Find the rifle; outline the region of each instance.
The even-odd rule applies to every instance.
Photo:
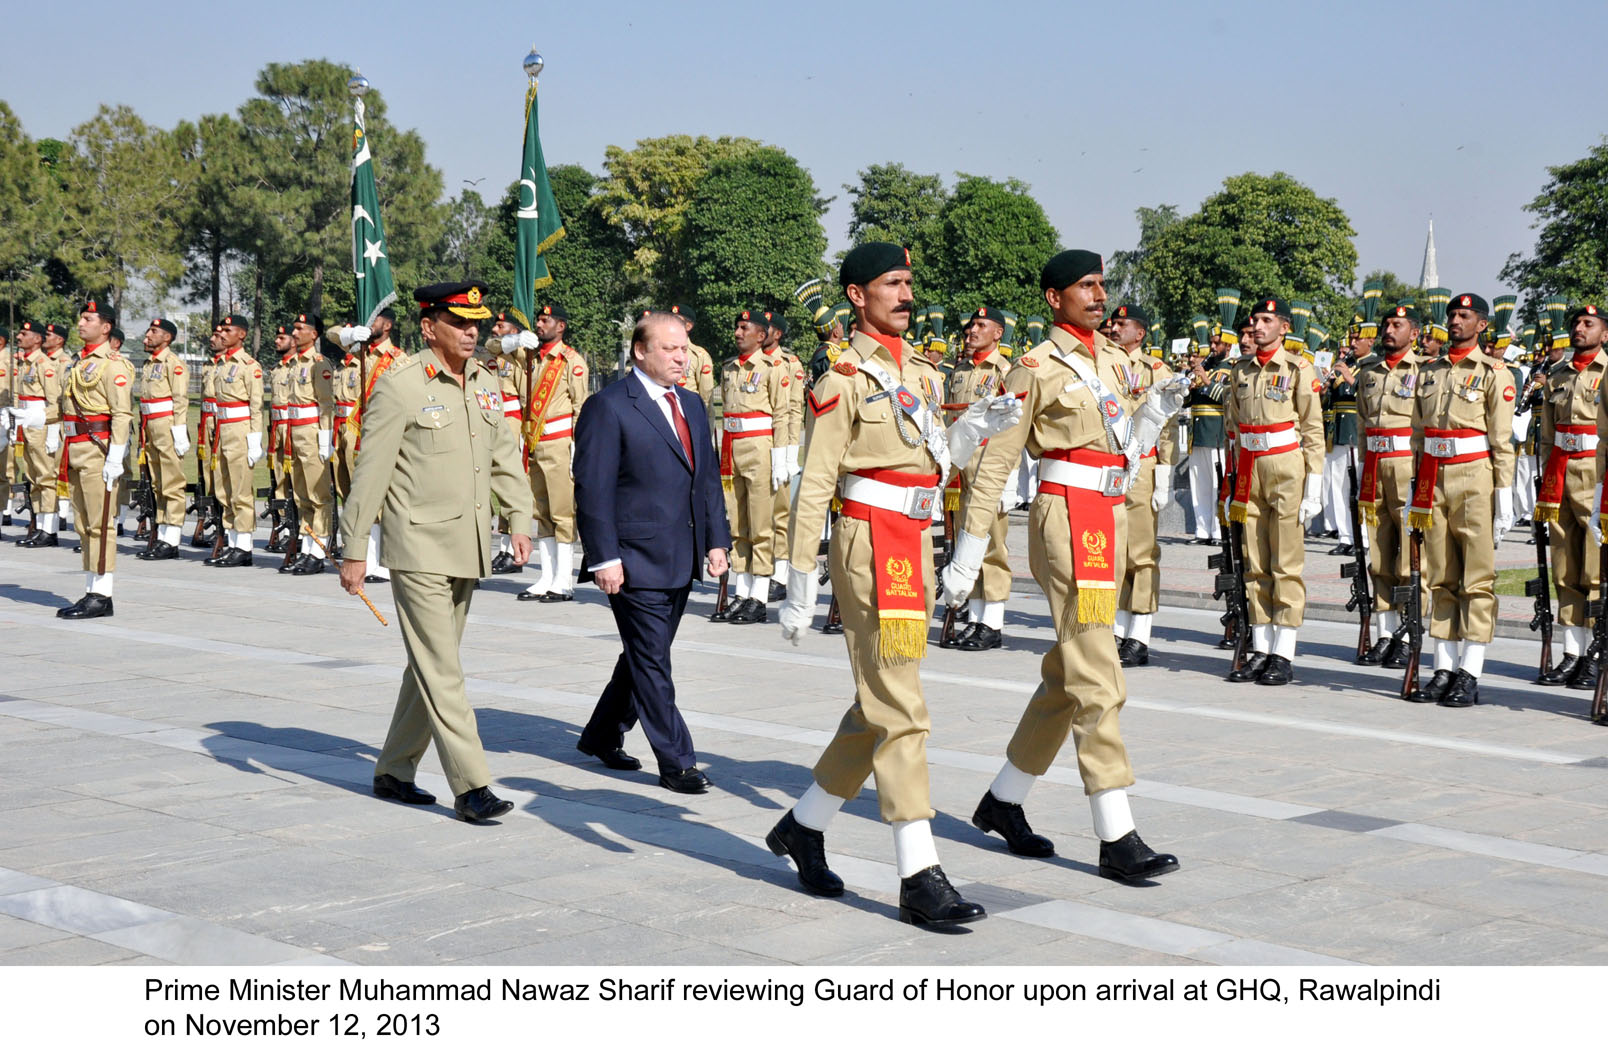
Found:
[[[727,572],[722,574],[719,580],[717,600],[711,619],[718,616],[726,610],[728,599],[728,590],[729,568]]]
[[[336,563],[337,555],[333,550],[339,549],[340,500],[336,490],[336,482],[334,452],[335,439],[332,437],[331,457],[326,463],[329,475],[330,507],[330,527],[328,539],[329,548],[326,553],[332,563]]]
[[[139,512],[139,523],[136,529],[136,538],[142,537],[146,538],[147,549],[154,549],[157,541],[157,510],[147,451],[146,427],[142,420],[140,431],[139,478],[132,491],[132,500]]]
[[[276,462],[270,458],[267,462],[270,481],[270,486],[256,490],[256,497],[269,499],[265,515],[273,520],[268,540],[264,548],[269,552],[279,553],[284,549],[282,537],[286,531],[284,501],[279,495],[280,479]]]
[[[818,580],[818,585],[825,586],[830,583],[830,529],[835,526],[837,519],[837,512],[832,512],[827,534],[823,536],[819,552],[823,554],[820,564],[821,571]],[[842,628],[841,621],[840,602],[834,587],[831,603],[821,633],[841,633]]]
[[[1213,599],[1226,601],[1222,621],[1226,636],[1234,641],[1232,669],[1237,670],[1243,666],[1250,639],[1250,617],[1244,577],[1243,554],[1243,524],[1228,520],[1225,530],[1223,552],[1208,556],[1207,567],[1218,572],[1214,582]],[[1228,496],[1231,500],[1237,488],[1237,468],[1232,464],[1227,474]],[[1224,474],[1220,462],[1217,469],[1220,480]]]
[[[1424,535],[1422,528],[1411,527],[1409,531],[1409,581],[1407,585],[1393,587],[1392,604],[1402,616],[1396,635],[1405,637],[1409,646],[1409,656],[1400,691],[1401,699],[1409,699],[1419,691],[1418,672],[1424,634],[1422,618],[1422,546]],[[1415,490],[1421,464],[1421,457],[1415,457],[1413,477],[1410,482]]]
[[[1599,670],[1590,710],[1590,721],[1597,725],[1608,726],[1608,708],[1605,704],[1605,696],[1608,692],[1608,668],[1605,668],[1604,650],[1608,648],[1608,611],[1603,606],[1608,597],[1608,539],[1599,548],[1600,575],[1599,580],[1599,597],[1596,608],[1592,651],[1596,654]]]
[[[1552,641],[1554,617],[1551,596],[1551,580],[1549,566],[1550,525],[1547,520],[1536,518],[1533,522],[1532,532],[1536,547],[1538,576],[1525,582],[1525,595],[1534,597],[1534,616],[1528,625],[1531,631],[1540,630],[1542,643],[1539,665],[1539,676],[1544,677],[1552,668]],[[1541,487],[1541,476],[1538,472],[1535,478],[1537,498]]]
[[[1357,660],[1359,664],[1370,648],[1369,636],[1373,609],[1373,596],[1370,585],[1367,558],[1367,554],[1359,512],[1359,487],[1356,463],[1354,453],[1348,461],[1349,510],[1353,532],[1353,559],[1341,565],[1341,578],[1351,579],[1351,594],[1345,607],[1347,611],[1357,611],[1359,616]]]
[[[284,541],[284,559],[280,571],[289,568],[297,559],[300,553],[301,535],[301,526],[293,483],[283,501],[284,523],[287,535]]]
[[[945,547],[942,557],[941,565],[935,560],[935,566],[939,572],[946,568],[951,560],[956,539],[956,511],[945,508],[942,522],[945,538]],[[955,643],[954,628],[960,609],[955,606],[946,606],[940,632],[939,646],[947,648]]]

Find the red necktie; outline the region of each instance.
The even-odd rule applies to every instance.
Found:
[[[667,390],[663,396],[669,406],[675,426],[690,467],[694,464],[693,451],[690,430],[687,422],[679,407],[673,392]]]

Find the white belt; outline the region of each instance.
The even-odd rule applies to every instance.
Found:
[[[219,407],[215,413],[216,419],[221,423],[230,423],[250,420],[250,407],[236,408]]]
[[[355,412],[356,406],[356,402],[341,402],[336,404],[336,416],[349,417]]]
[[[543,424],[541,438],[545,439],[562,432],[570,431],[573,423],[573,414],[550,419]]]
[[[284,419],[286,415],[284,407],[274,406],[270,408],[270,423],[277,423]]]
[[[505,415],[516,416],[522,411],[521,399],[516,395],[505,393],[502,396],[502,404]]]
[[[19,405],[26,406],[37,405],[41,406],[45,405],[46,401],[45,397],[31,397],[19,396],[17,400]]]
[[[1587,434],[1571,433],[1558,431],[1554,433],[1553,445],[1562,451],[1572,453],[1587,451],[1594,451],[1597,447],[1599,439],[1597,434]]]
[[[166,399],[140,400],[141,415],[148,416],[160,414],[171,414],[173,410],[173,401],[171,397]]]
[[[748,432],[771,431],[773,426],[773,420],[772,416],[744,417],[728,415],[724,417],[724,430],[728,432]]]
[[[843,500],[857,503],[902,514],[912,519],[923,520],[931,519],[940,491],[938,487],[908,487],[885,483],[864,477],[848,475],[840,482],[840,494]]]
[[[1056,459],[1044,458],[1039,461],[1038,473],[1040,481],[1067,487],[1094,491],[1106,497],[1113,497],[1123,494],[1122,483],[1125,466],[1091,466]]]
[[[1239,434],[1239,444],[1242,449],[1251,452],[1266,452],[1282,446],[1295,444],[1299,439],[1294,428],[1287,428],[1269,432],[1243,432]]]
[[[202,404],[202,413],[212,415],[216,413],[216,407],[214,399],[203,399]]]
[[[1485,436],[1473,437],[1425,437],[1424,442],[1424,454],[1439,459],[1443,459],[1488,452],[1488,442]]]
[[[1366,451],[1376,453],[1389,453],[1409,451],[1411,447],[1411,436],[1367,436],[1366,441]]]
[[[316,404],[291,404],[286,407],[286,417],[304,417],[309,415],[317,416],[319,412],[319,406]]]

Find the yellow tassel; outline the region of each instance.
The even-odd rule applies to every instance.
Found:
[[[1537,523],[1559,523],[1561,504],[1538,503],[1533,512],[1533,520]]]
[[[1247,504],[1235,501],[1229,507],[1229,513],[1228,517],[1230,522],[1241,523],[1245,523],[1247,515]]]
[[[879,628],[878,657],[885,665],[925,658],[927,649],[927,625],[924,619],[885,617],[879,617]]]
[[[842,502],[840,498],[834,496],[831,501],[830,506],[832,512],[837,513],[841,513],[842,509]]]
[[[733,490],[733,476],[722,476],[722,486],[723,490],[729,492]]]
[[[1409,516],[1409,525],[1413,528],[1421,530],[1427,530],[1433,527],[1433,514],[1429,512],[1410,511]]]
[[[1117,598],[1116,589],[1099,587],[1078,587],[1077,592],[1077,614],[1076,621],[1079,627],[1096,626],[1111,626],[1114,622]]]
[[[1377,526],[1378,522],[1377,506],[1377,502],[1359,502],[1359,510],[1365,523],[1370,526]]]
[[[961,492],[959,488],[946,488],[944,496],[944,511],[958,512],[961,508],[960,504]]]

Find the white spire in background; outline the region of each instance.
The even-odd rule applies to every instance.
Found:
[[[1420,289],[1426,289],[1439,287],[1438,274],[1434,237],[1433,222],[1432,217],[1429,226],[1419,284]]]

